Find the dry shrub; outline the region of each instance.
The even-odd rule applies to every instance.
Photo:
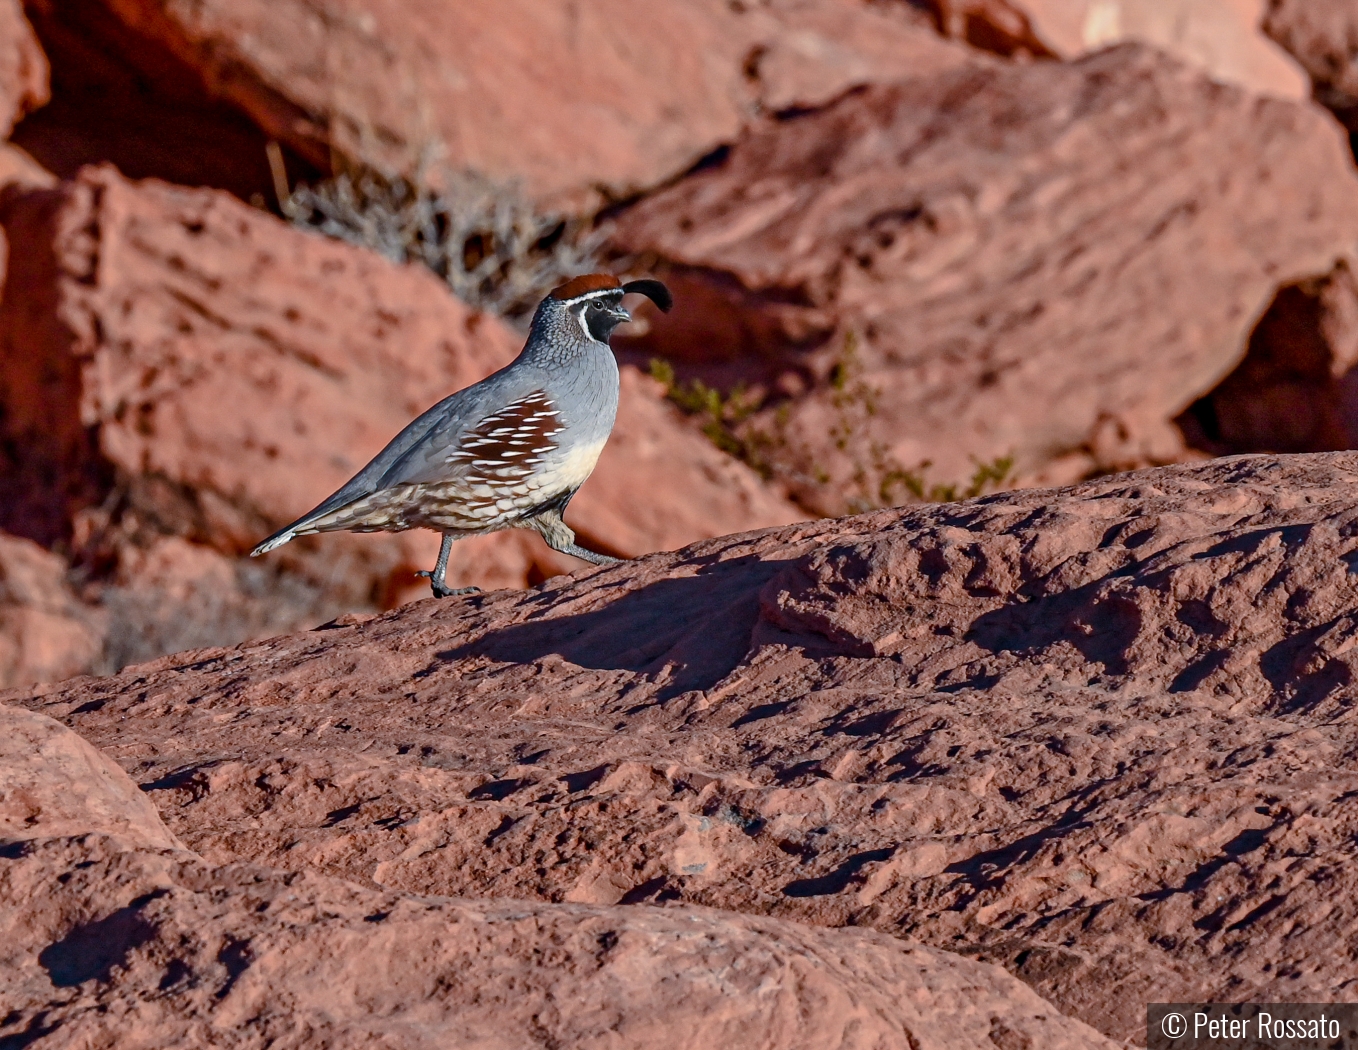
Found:
[[[314,186],[302,184],[280,196],[281,211],[296,226],[370,249],[395,262],[420,262],[444,280],[456,296],[473,307],[501,316],[522,327],[539,301],[552,287],[575,275],[596,269],[602,237],[585,218],[538,213],[514,185],[496,183],[472,173],[445,174],[438,191],[428,188],[425,180],[388,176],[369,168],[341,173]]]

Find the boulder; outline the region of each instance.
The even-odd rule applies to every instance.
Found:
[[[17,707],[0,704],[0,845],[14,853],[14,844],[47,838],[78,837],[90,834],[113,836],[125,847],[151,850],[184,848],[162,823],[151,801],[114,762],[71,731],[49,717]]]
[[[122,52],[163,67],[165,54],[196,73],[210,94],[234,104],[270,137],[288,145],[318,168],[329,169],[333,156],[436,183],[442,170],[472,169],[497,181],[514,181],[543,206],[579,209],[631,195],[672,178],[724,143],[761,110],[820,104],[855,84],[954,67],[973,60],[964,49],[939,39],[903,5],[867,5],[855,0],[779,0],[770,4],[728,3],[722,0],[638,8],[625,0],[501,0],[434,6],[409,0],[377,5],[331,0],[325,3],[151,0],[101,0],[102,12],[143,45],[123,44]]]
[[[347,611],[375,611],[428,591],[412,572],[432,565],[439,541],[431,532],[299,540],[263,561],[242,558],[259,539],[312,507],[351,476],[414,416],[450,392],[480,379],[514,358],[522,339],[501,322],[461,305],[428,270],[391,264],[370,252],[296,230],[223,192],[130,182],[104,166],[52,190],[10,194],[0,219],[15,246],[0,314],[0,393],[9,463],[0,478],[8,496],[0,513],[5,528],[48,545],[67,543],[94,572],[95,598],[114,611],[109,656],[116,666],[184,648],[227,642],[313,625]],[[627,557],[728,532],[796,521],[802,514],[745,468],[687,429],[653,385],[628,375],[616,441],[569,514],[587,541]],[[450,578],[457,586],[514,587],[579,567],[526,532],[468,539],[455,546]]]
[[[1325,1001],[1358,978],[1358,843],[1350,800],[1358,784],[1350,711],[1356,688],[1358,453],[1248,457],[1102,478],[1068,490],[1009,492],[973,501],[822,521],[716,540],[524,591],[416,603],[373,619],[245,646],[185,654],[108,677],[8,695],[106,747],[152,795],[170,828],[213,864],[257,863],[407,892],[595,905],[699,905],[832,927],[871,928],[1002,965],[1063,1011],[1117,1039],[1140,1040],[1146,1001]]]
[[[0,140],[7,138],[14,125],[29,112],[43,106],[49,99],[49,71],[46,57],[24,13],[20,0],[0,0]]]
[[[1268,9],[1263,24],[1264,31],[1299,62],[1311,79],[1316,100],[1331,109],[1352,133],[1358,133],[1358,19],[1354,6],[1344,0],[1268,0]]]
[[[827,513],[982,487],[990,479],[1071,480],[1094,472],[1183,458],[1183,439],[1169,421],[1239,364],[1252,329],[1280,287],[1329,272],[1358,239],[1358,179],[1339,130],[1314,108],[1229,88],[1143,46],[1123,45],[1077,61],[963,70],[855,92],[823,110],[750,132],[721,160],[646,198],[620,216],[612,236],[618,250],[666,260],[679,303],[632,350],[763,382],[769,405],[744,426],[749,442],[808,506]]]
[[[104,644],[108,617],[80,602],[68,583],[68,566],[63,559],[28,540],[0,533],[0,687],[15,687],[55,681],[103,667]]]
[[[1179,422],[1196,447],[1220,454],[1255,451],[1308,452],[1358,447],[1358,279],[1354,279],[1358,260],[1352,256],[1340,260],[1330,272],[1282,287],[1251,334],[1244,361],[1214,389],[1194,404]]]
[[[1268,0],[932,0],[945,34],[1007,54],[1019,49],[1069,59],[1127,40],[1149,44],[1201,68],[1218,81],[1236,84],[1263,94],[1298,100],[1309,97],[1311,87],[1303,68],[1260,30]]]
[[[304,1050],[374,1046],[421,1050],[453,1045],[509,1050],[530,1046],[607,1046],[640,1050],[696,1050],[716,1046],[868,1049],[895,1045],[937,1050],[992,1050],[996,1046],[1040,1046],[1063,1050],[1113,1050],[1115,1044],[1081,1022],[1064,1017],[1000,968],[870,931],[819,929],[785,921],[692,907],[673,909],[434,899],[380,891],[310,874],[296,875],[240,864],[215,869],[190,856],[118,851],[106,840],[47,839],[0,858],[0,992],[8,1008],[0,1032],[16,1042],[39,1038],[101,1050],[199,1046],[242,1048],[281,1043]]]

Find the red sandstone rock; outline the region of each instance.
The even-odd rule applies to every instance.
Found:
[[[139,789],[118,766],[70,730],[50,718],[21,708],[0,705],[0,843],[12,843],[57,837],[77,837],[93,833],[112,836],[125,848],[156,849],[183,849],[182,845],[165,827],[147,795]]]
[[[332,878],[236,864],[215,868],[185,850],[124,771],[74,733],[44,715],[0,704],[0,1003],[0,1039],[94,1047],[257,1046],[261,1039],[302,1047],[471,1045],[512,1048],[534,1045],[704,1048],[712,1046],[977,1048],[1009,1044],[1113,1049],[1097,1032],[1062,1016],[1002,969],[871,931],[832,930],[696,907],[618,907],[422,897],[364,888]]]
[[[1218,386],[1193,406],[1181,421],[1198,447],[1221,453],[1249,451],[1303,452],[1353,448],[1358,442],[1358,344],[1358,282],[1354,275],[1355,258],[1341,260],[1330,273],[1282,287],[1252,333],[1244,361]]]
[[[48,188],[56,184],[56,177],[45,169],[23,150],[4,142],[0,147],[0,189],[13,184],[29,189]]]
[[[471,168],[499,180],[521,180],[532,197],[576,206],[631,194],[674,176],[735,135],[759,109],[823,103],[854,84],[949,68],[972,61],[966,50],[937,39],[900,5],[869,6],[854,0],[779,0],[771,4],[733,4],[718,0],[645,6],[618,0],[499,0],[443,5],[391,0],[377,4],[332,0],[319,4],[230,0],[103,0],[103,6],[129,31],[197,70],[211,92],[239,106],[267,133],[327,169],[332,153],[410,175]]]
[[[871,927],[1005,965],[1061,1009],[1117,1038],[1139,1038],[1145,1001],[1329,1000],[1358,982],[1355,860],[1353,699],[1358,454],[1243,458],[1101,479],[1070,490],[1025,492],[722,539],[526,591],[416,604],[372,620],[242,647],[185,654],[121,673],[9,697],[58,718],[103,748],[149,790],[171,828],[213,865],[252,862],[410,892],[595,903],[684,902],[833,926]]]
[[[1261,93],[1299,100],[1309,96],[1309,81],[1300,66],[1260,31],[1260,25],[1268,0],[1011,0],[934,0],[940,11],[940,24],[947,34],[1007,54],[1021,48],[1035,54],[1046,52],[1068,59],[1126,40],[1148,43],[1201,68],[1219,81],[1237,84]]]
[[[754,420],[776,470],[795,484],[801,501],[826,511],[908,499],[909,484],[965,483],[976,467],[1012,455],[1018,475],[1031,477],[1078,459],[1074,475],[1181,457],[1182,441],[1168,421],[1222,379],[1242,358],[1251,328],[1279,286],[1329,272],[1358,236],[1358,179],[1338,130],[1313,109],[1224,87],[1145,48],[1127,45],[1075,62],[968,70],[862,90],[819,112],[749,133],[725,159],[644,200],[620,217],[614,239],[619,248],[669,259],[678,306],[655,323],[640,349],[695,363],[742,369],[793,399]]]
[[[120,853],[108,841],[92,837],[38,841],[0,861],[0,992],[7,1007],[0,1032],[18,1039],[95,1048],[252,1047],[267,1043],[309,1048],[472,1046],[508,1050],[537,1046],[612,1046],[642,1050],[705,1050],[710,1047],[839,1048],[919,1047],[923,1050],[992,1050],[996,1046],[1040,1046],[1066,1050],[1112,1050],[1114,1043],[1057,1012],[1001,969],[868,931],[836,931],[700,908],[612,908],[511,901],[460,901],[377,892],[312,874],[292,875],[244,864],[215,869],[182,854]]]
[[[627,365],[621,369],[621,401],[614,431],[589,482],[572,502],[569,513],[575,528],[620,555],[630,556],[682,547],[701,538],[711,538],[741,530],[789,524],[807,516],[766,484],[751,469],[718,450],[706,437],[684,423],[677,409],[665,401],[662,385]]]
[[[178,61],[170,51],[126,29],[96,0],[24,0],[24,9],[51,64],[51,101],[16,125],[10,137],[54,173],[70,179],[86,164],[113,163],[129,178],[157,177],[185,185],[206,185],[229,190],[242,199],[274,202],[272,180],[266,150],[268,139],[239,109],[209,93],[196,70]],[[313,179],[320,173],[283,145],[288,167],[294,178]]]
[[[293,544],[262,562],[239,558],[265,534],[301,514],[342,484],[414,416],[451,391],[475,382],[513,358],[522,340],[494,318],[469,311],[423,268],[394,266],[371,253],[298,231],[219,192],[129,182],[101,168],[53,191],[12,196],[2,218],[16,250],[0,314],[0,395],[9,445],[22,456],[5,474],[7,527],[49,543],[68,539],[102,574],[101,600],[115,612],[108,645],[116,666],[178,649],[263,635],[321,622],[347,610],[378,610],[425,591],[412,572],[432,565],[438,542],[432,533],[313,539]],[[737,530],[794,522],[800,512],[678,420],[653,384],[629,374],[615,440],[568,515],[588,541],[629,557]],[[455,546],[450,576],[456,586],[512,587],[579,567],[525,532],[466,540]]]
[[[1358,54],[1358,10],[1344,0],[1268,0],[1263,29],[1296,59],[1311,77],[1317,101],[1333,110],[1351,132],[1358,131],[1358,66],[1354,63]]]
[[[66,581],[67,563],[32,542],[0,533],[0,681],[6,688],[59,680],[101,667],[106,616],[79,603]]]
[[[47,60],[24,14],[20,0],[0,0],[0,139],[7,138],[15,123],[27,113],[42,106],[49,99],[48,70]]]

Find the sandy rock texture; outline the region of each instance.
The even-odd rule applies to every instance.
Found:
[[[1358,786],[1352,721],[1358,454],[1242,457],[1105,478],[1067,490],[1017,492],[961,503],[811,523],[719,540],[519,591],[411,605],[388,615],[247,646],[186,653],[121,673],[7,696],[70,726],[113,758],[151,795],[171,830],[213,865],[255,863],[397,891],[613,906],[679,902],[828,926],[868,927],[1004,966],[1063,1012],[1119,1040],[1141,1037],[1144,1001],[1334,1000],[1358,989],[1352,793]]]
[[[30,24],[25,17],[20,0],[3,0],[0,4],[0,139],[7,138],[15,123],[29,112],[42,106],[49,98],[48,63]]]
[[[1,523],[8,531],[69,550],[91,599],[112,613],[103,666],[113,668],[160,653],[314,625],[345,611],[383,609],[424,591],[412,572],[432,565],[438,538],[431,533],[304,540],[260,561],[242,557],[260,538],[309,509],[350,477],[412,418],[439,399],[510,362],[522,340],[497,319],[467,309],[423,268],[394,266],[371,253],[298,231],[222,192],[129,182],[105,167],[49,190],[10,194],[0,216],[12,247],[0,319],[0,393],[7,458]],[[686,428],[654,385],[629,372],[618,430],[599,471],[601,485],[587,485],[570,512],[587,542],[629,557],[733,531],[795,521],[803,515],[756,476]],[[456,547],[449,577],[459,585],[520,586],[571,567],[527,532],[467,539]]]
[[[120,852],[105,838],[49,838],[7,850],[0,866],[1,995],[9,1008],[0,1035],[41,1047],[257,1046],[438,1048],[453,1045],[499,1050],[560,1046],[697,1050],[724,1045],[849,1050],[912,1046],[927,1050],[988,1050],[1004,1045],[1110,1050],[1115,1044],[1058,1012],[1002,969],[869,931],[832,930],[702,908],[608,907],[511,901],[450,900],[376,891],[312,874],[297,875],[244,864],[215,868],[182,853]]]
[[[67,582],[68,564],[61,558],[29,540],[0,533],[0,683],[7,687],[62,680],[100,665],[107,631],[107,614],[82,603]]]
[[[830,512],[902,501],[911,489],[966,482],[978,466],[1009,457],[1020,480],[1065,479],[1183,456],[1183,439],[1169,421],[1222,380],[1243,358],[1251,331],[1281,286],[1331,273],[1358,238],[1358,179],[1340,130],[1315,107],[1253,96],[1138,45],[1123,45],[1078,61],[962,70],[854,92],[823,110],[748,133],[722,160],[643,200],[620,216],[614,237],[619,248],[668,261],[679,304],[637,347],[728,380],[737,373],[765,383],[780,403],[745,424],[752,445],[811,507]]]
[[[152,802],[117,765],[69,729],[43,715],[8,705],[0,705],[0,843],[11,844],[53,837],[78,837],[90,834],[114,836],[122,846],[155,850],[184,848],[162,823]]]
[[[800,1048],[989,1048],[1008,1045],[1112,1048],[1112,1042],[1058,1012],[1001,968],[866,930],[834,930],[698,907],[621,907],[422,897],[248,864],[214,867],[183,848],[125,772],[70,730],[44,715],[0,704],[0,1035],[6,1045],[163,1048],[167,1046],[446,1047],[510,1048],[564,1046],[695,1048],[730,1045]]]
[[[941,29],[949,36],[1007,54],[1021,47],[1031,53],[1070,59],[1127,40],[1152,45],[1203,69],[1217,80],[1242,86],[1261,93],[1298,100],[1310,97],[1310,82],[1303,68],[1262,31],[1261,22],[1269,6],[1268,0],[933,0]]]
[[[1358,52],[1358,11],[1344,0],[1268,0],[1267,11],[1263,25],[1265,32],[1295,58],[1310,76],[1316,100],[1331,109],[1351,132],[1358,132],[1358,66],[1354,63]]]
[[[869,5],[853,0],[778,0],[772,3],[728,3],[724,0],[650,6],[642,16],[627,0],[490,0],[444,6],[397,0],[376,4],[329,0],[322,3],[153,0],[102,0],[92,5],[143,45],[122,47],[125,53],[161,67],[168,56],[199,76],[210,94],[232,103],[269,136],[287,144],[318,167],[328,170],[332,153],[406,174],[436,179],[438,167],[474,169],[497,180],[516,180],[537,201],[578,209],[633,194],[681,173],[765,110],[821,104],[855,84],[945,69],[981,59],[936,36],[906,4]]]

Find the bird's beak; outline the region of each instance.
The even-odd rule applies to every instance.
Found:
[[[609,307],[611,316],[620,324],[629,323],[632,319],[630,314],[620,305]]]

